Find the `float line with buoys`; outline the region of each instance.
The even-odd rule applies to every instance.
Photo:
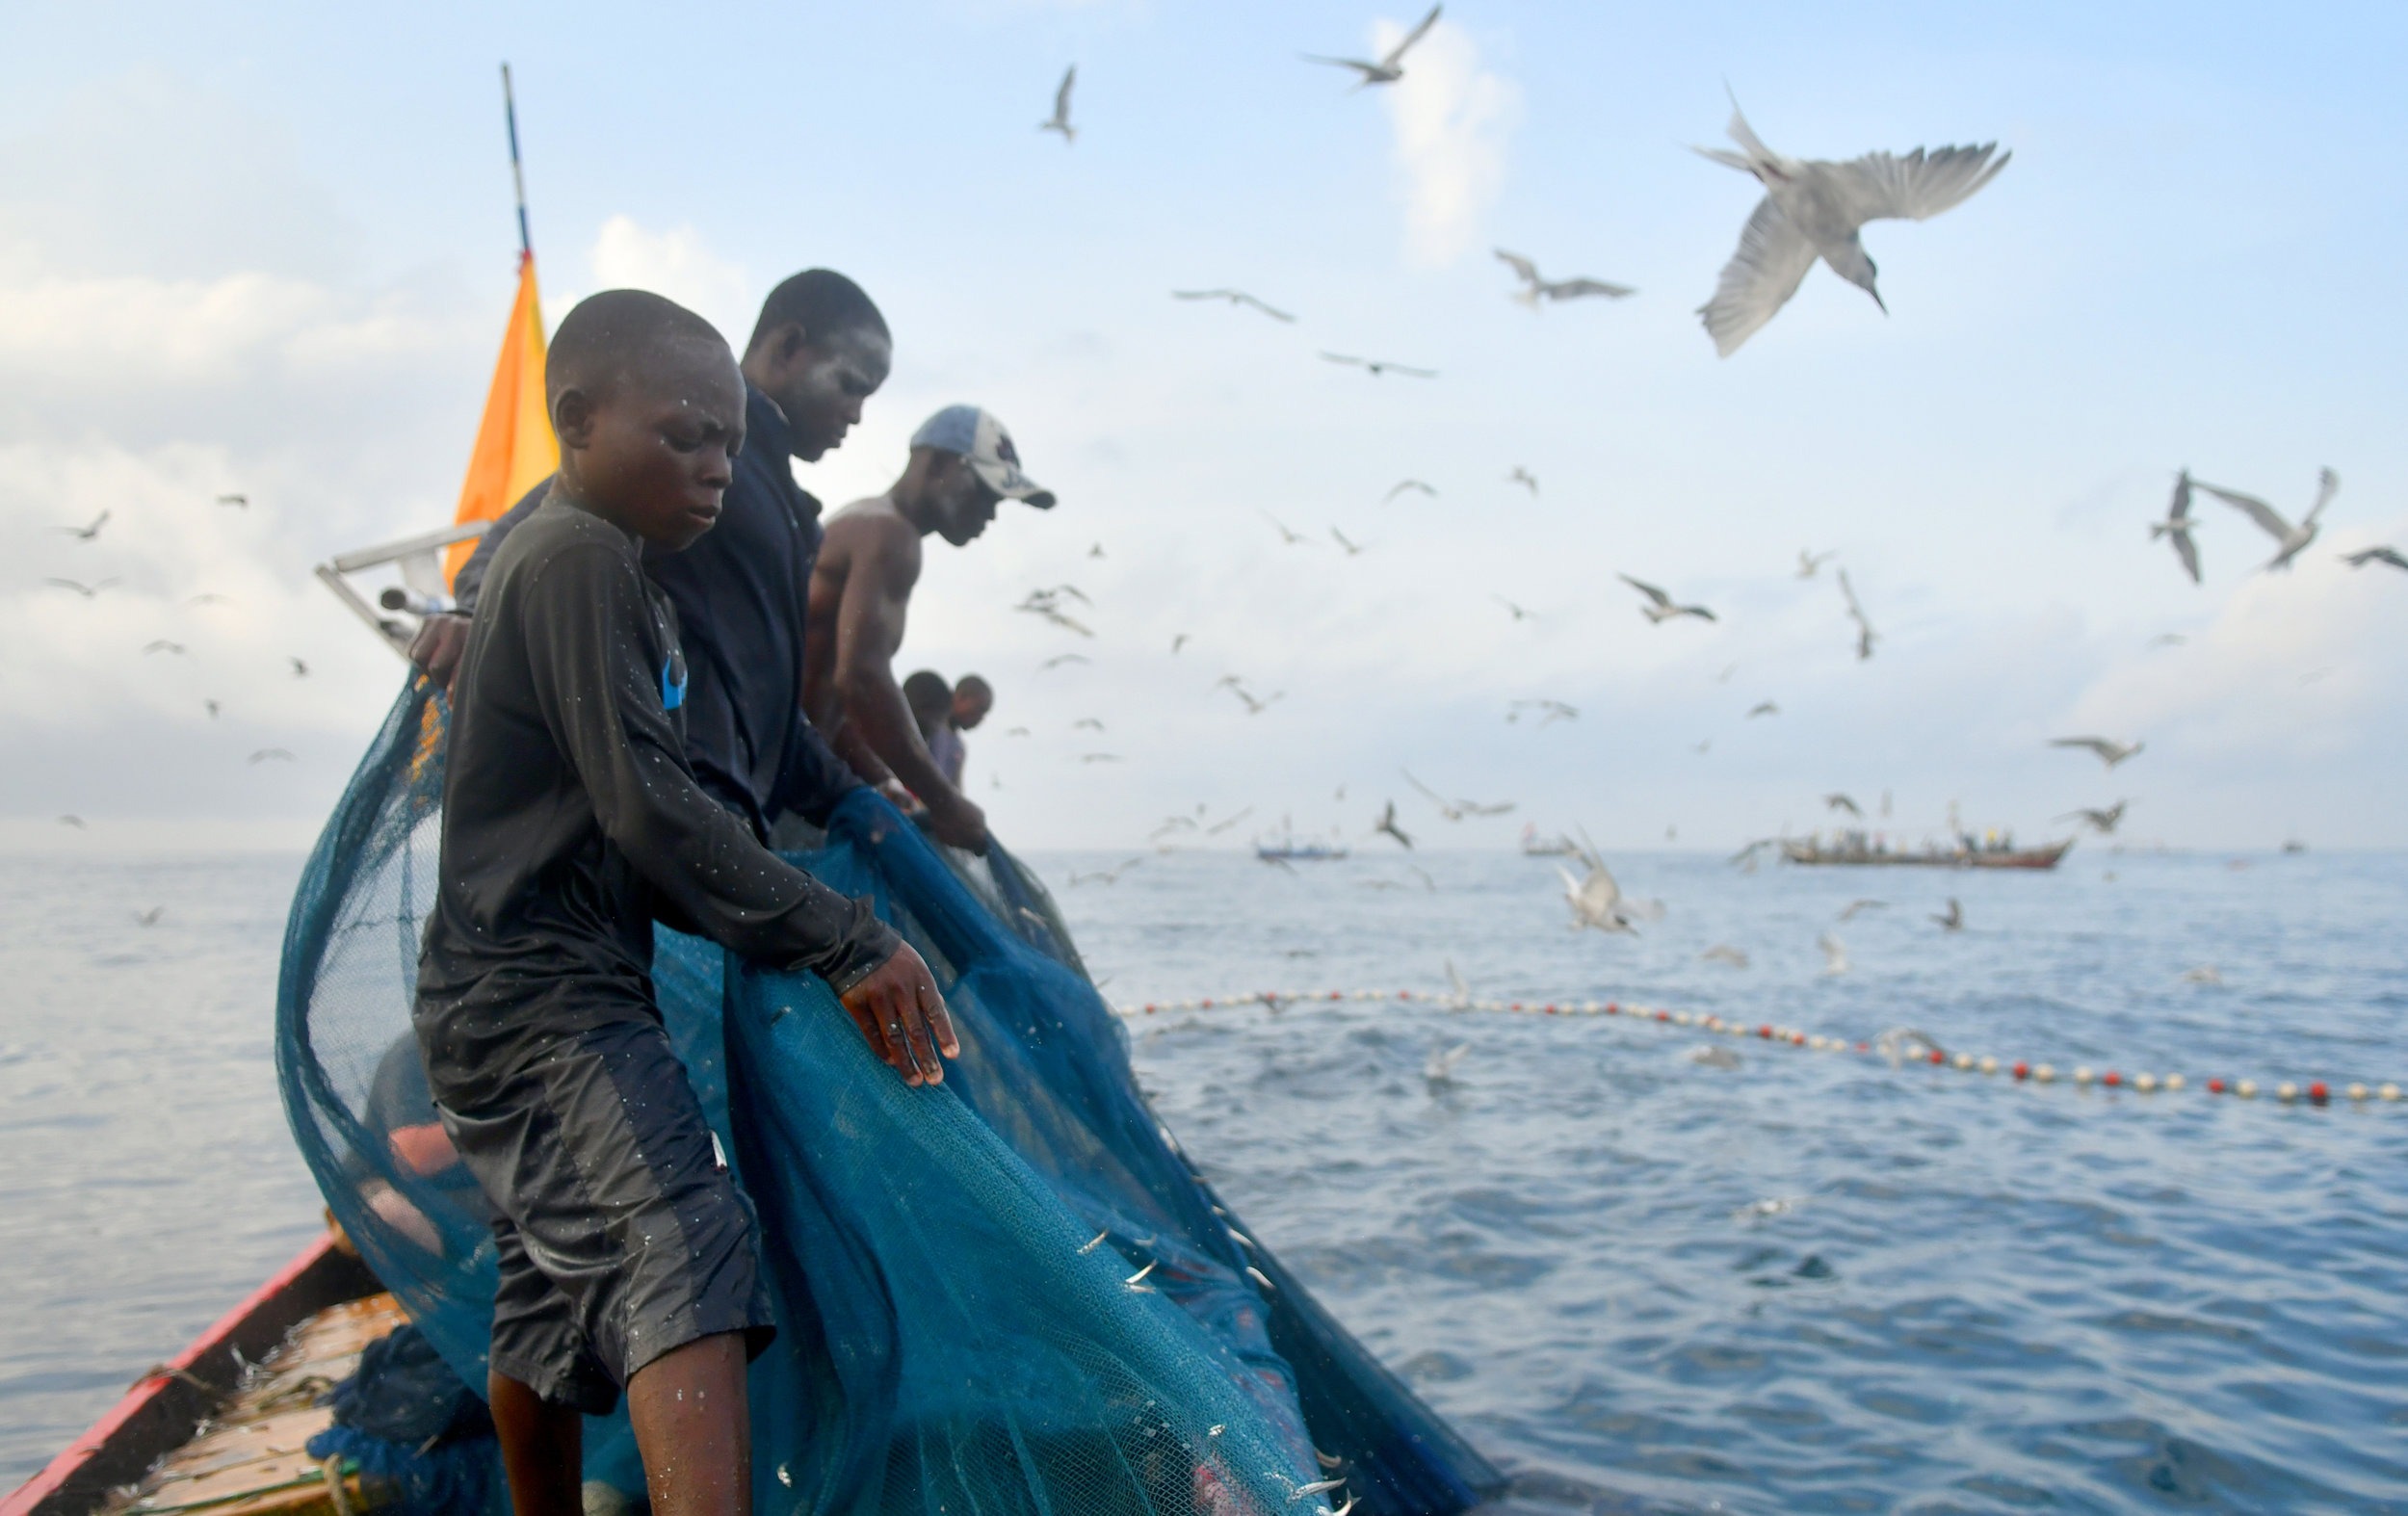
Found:
[[[1612,1016],[1744,1037],[1800,1050],[1891,1057],[1897,1050],[1879,1051],[1874,1044],[1767,1024],[1751,1025],[1710,1014],[1621,1004],[1615,1001],[1509,1002],[1405,990],[1309,991],[1305,992],[1268,991],[1114,1006],[1115,1014],[1133,1021],[1159,1014],[1261,1006],[1276,1013],[1289,1006],[1343,1002],[1417,1001],[1452,1010],[1571,1016]],[[2018,1060],[2008,1064],[1990,1055],[1949,1054],[1916,1034],[1907,1040],[1922,1042],[1911,1060],[1984,1076],[2005,1074],[2015,1082],[2050,1085],[2063,1078],[2081,1087],[2129,1088],[2143,1094],[2183,1091],[2190,1086],[2183,1074],[2126,1073],[2078,1064],[2062,1075],[2052,1063]],[[2280,1082],[2267,1090],[2253,1079],[2229,1080],[2219,1076],[2205,1081],[2205,1092],[2249,1100],[2267,1092],[2284,1104],[2303,1100],[2318,1108],[2329,1104],[2337,1092],[2324,1082]],[[2338,1092],[2353,1103],[2401,1101],[2401,1085],[2389,1082],[2373,1085],[2353,1082]]]

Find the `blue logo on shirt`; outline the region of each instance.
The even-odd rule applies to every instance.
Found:
[[[688,672],[681,649],[674,649],[662,669],[662,696],[665,711],[675,711],[682,705],[688,686]]]

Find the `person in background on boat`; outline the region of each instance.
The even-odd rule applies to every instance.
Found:
[[[931,753],[950,783],[959,790],[966,762],[966,745],[962,734],[979,726],[994,706],[992,688],[980,674],[965,674],[954,687],[947,721],[930,743]]]
[[[928,828],[939,841],[982,853],[987,842],[984,817],[939,767],[891,670],[904,634],[909,601],[923,566],[923,538],[933,532],[959,548],[982,536],[1005,497],[1050,510],[1056,497],[1024,475],[1012,440],[996,417],[973,405],[952,405],[933,414],[911,438],[907,467],[886,493],[852,503],[831,518],[811,585],[803,695],[807,713],[849,764],[877,782],[896,778],[929,808]]]
[[[838,799],[861,783],[803,718],[800,701],[808,588],[821,542],[821,503],[795,483],[790,458],[816,461],[839,447],[891,370],[892,343],[882,315],[852,279],[816,268],[783,280],[766,299],[744,357],[746,445],[735,461],[718,525],[694,546],[673,555],[647,549],[644,571],[667,593],[678,614],[691,677],[685,711],[689,755],[702,787],[744,817],[763,840],[785,812],[820,824]],[[492,526],[455,581],[455,594],[464,611],[473,612],[494,557],[514,529],[535,511],[551,482],[546,480]],[[431,616],[410,655],[434,677],[448,682],[464,642],[467,616]]]
[[[942,744],[950,722],[953,691],[935,670],[920,669],[905,677],[901,687],[914,723],[931,756],[941,764]],[[890,776],[878,787],[900,809],[919,820],[927,816],[926,807],[901,781]]]
[[[702,319],[655,295],[622,289],[589,298],[564,318],[547,358],[545,397],[563,457],[552,489],[492,558],[455,677],[437,887],[422,943],[412,1022],[443,1132],[492,1205],[499,1275],[487,1386],[515,1516],[581,1516],[581,1416],[609,1412],[624,1392],[656,1509],[672,1516],[741,1516],[750,1510],[746,1363],[774,1334],[753,1220],[664,1028],[651,979],[654,920],[707,936],[756,961],[822,976],[880,1056],[914,1085],[937,1083],[958,1045],[927,965],[872,911],[779,860],[694,777],[681,727],[691,676],[673,607],[642,571],[642,548],[684,549],[713,528],[746,432],[747,391],[730,349]]]

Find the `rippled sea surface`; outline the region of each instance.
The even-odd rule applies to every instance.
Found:
[[[1067,882],[1121,856],[1037,856],[1107,996],[1123,1005],[1267,990],[1447,989],[1450,961],[1480,999],[1632,1002],[1860,1040],[1913,1026],[1950,1051],[2188,1079],[2183,1093],[2081,1088],[1774,1046],[1651,1021],[1458,1011],[1425,1002],[1255,1006],[1138,1017],[1137,1062],[1161,1112],[1236,1209],[1384,1358],[1515,1476],[1515,1504],[1569,1511],[2408,1511],[2408,1103],[2352,1105],[2343,1085],[2408,1080],[2408,859],[2393,856],[2116,856],[2090,849],[2049,876],[1732,868],[1688,854],[1615,859],[1624,886],[1668,907],[1638,938],[1572,932],[1551,864],[1494,854],[1377,855],[1283,872],[1231,855],[1150,855],[1112,883]],[[296,858],[0,862],[0,1480],[19,1478],[307,1239],[317,1207],[275,1108],[267,1043],[276,944]],[[2281,1081],[2334,1085],[2329,1108],[2271,1099]],[[2258,1080],[2254,1102],[2205,1093],[2209,1076]],[[1832,977],[1816,938],[1828,929],[1853,965]],[[1947,933],[1927,918],[1954,895],[1966,927]],[[1430,1058],[1460,1047],[1448,1081],[1430,1080]],[[1717,945],[1745,954],[1745,968],[1699,957]]]

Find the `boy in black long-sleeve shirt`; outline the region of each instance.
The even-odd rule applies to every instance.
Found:
[[[589,299],[563,321],[547,360],[547,398],[563,458],[551,496],[495,556],[461,662],[449,745],[440,882],[422,949],[414,1023],[444,1130],[492,1202],[501,1270],[488,1385],[517,1516],[579,1516],[579,1413],[608,1411],[624,1386],[657,1516],[741,1516],[750,1508],[744,1363],[772,1332],[748,1205],[736,1188],[662,1027],[649,976],[654,920],[710,936],[751,958],[825,977],[877,1050],[912,1084],[938,1082],[956,1042],[926,965],[872,914],[763,850],[745,824],[697,787],[684,757],[677,714],[686,679],[673,611],[641,572],[640,540],[681,549],[709,530],[744,434],[745,392],[731,353],[708,324],[659,297],[622,290]]]

